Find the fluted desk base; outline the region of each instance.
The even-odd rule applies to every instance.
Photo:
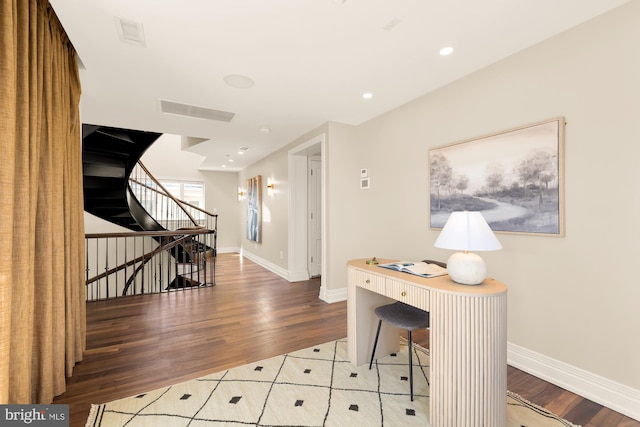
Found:
[[[506,351],[506,319],[507,287],[501,283],[487,278],[483,284],[476,286],[459,285],[451,281],[448,276],[427,279],[366,264],[364,260],[353,260],[348,263],[348,337],[349,355],[351,362],[358,366],[368,362],[378,320],[373,311],[377,306],[398,300],[430,312],[431,317],[430,336],[431,375],[430,382],[430,414],[432,427],[506,427],[506,382],[507,374]],[[383,324],[376,352],[376,359],[399,349],[399,330]],[[394,260],[380,260],[381,264]]]

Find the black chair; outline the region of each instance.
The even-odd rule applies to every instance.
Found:
[[[395,327],[406,330],[408,339],[409,369],[410,395],[411,401],[413,401],[413,376],[412,355],[413,351],[412,338],[412,331],[424,328],[428,328],[430,324],[430,316],[428,312],[398,301],[397,302],[377,307],[375,312],[379,319],[376,335],[372,352],[369,369],[371,369],[373,363],[379,335],[383,321]],[[422,261],[424,262],[436,264],[446,269],[446,263],[429,260]]]

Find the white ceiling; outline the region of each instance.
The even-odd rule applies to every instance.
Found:
[[[359,124],[624,3],[629,0],[215,0],[50,0],[82,61],[81,79],[82,83],[81,120],[86,123],[144,130],[193,137],[190,150],[205,156],[201,169],[238,171],[327,121]],[[160,99],[235,113],[230,123],[161,113]],[[145,47],[121,41],[117,18],[142,24]],[[227,75],[249,76],[255,83],[252,88],[231,88],[222,80]],[[443,46],[454,46],[454,53],[443,58],[438,52]],[[250,147],[244,156],[236,154],[240,146]],[[259,132],[262,125],[271,128],[270,135]],[[366,91],[374,95],[368,101],[361,97]]]

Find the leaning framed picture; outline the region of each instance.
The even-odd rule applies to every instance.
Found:
[[[441,229],[452,211],[481,211],[494,232],[500,232],[564,237],[564,139],[565,121],[563,116],[429,150],[430,229]]]

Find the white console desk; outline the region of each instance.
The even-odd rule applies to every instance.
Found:
[[[348,349],[351,362],[358,366],[369,362],[378,320],[373,310],[378,306],[398,300],[430,312],[430,419],[433,427],[506,427],[507,362],[506,331],[507,287],[494,279],[486,279],[481,285],[471,286],[456,284],[447,276],[424,278],[367,264],[365,259],[348,261]],[[399,349],[399,330],[384,324],[378,342],[376,359],[394,352]],[[394,262],[395,260],[378,259],[380,263]]]

